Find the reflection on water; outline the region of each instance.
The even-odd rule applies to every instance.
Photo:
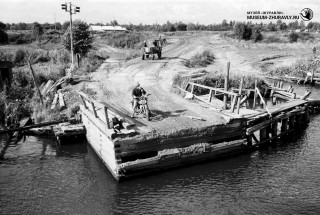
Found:
[[[86,144],[79,144],[57,147],[55,141],[48,139],[29,137],[26,142],[10,147],[6,155],[7,159],[0,164],[0,214],[319,214],[320,208],[319,202],[320,190],[319,184],[320,172],[320,136],[320,116],[315,116],[310,122],[309,126],[294,138],[284,143],[280,142],[267,148],[251,153],[227,159],[199,164],[131,180],[120,183],[116,182],[108,171]]]

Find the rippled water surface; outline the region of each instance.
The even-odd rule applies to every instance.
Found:
[[[117,183],[91,150],[86,144],[79,144],[57,147],[53,140],[33,137],[29,137],[26,142],[10,147],[6,155],[7,159],[0,164],[0,214],[320,214],[320,115],[312,118],[307,128],[297,133],[297,137],[284,143],[279,143],[252,153],[231,158],[194,165],[120,183]]]

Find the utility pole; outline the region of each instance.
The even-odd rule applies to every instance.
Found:
[[[69,12],[70,16],[70,41],[71,53],[71,57],[72,65],[74,65],[74,57],[73,40],[72,23],[72,15],[78,13],[76,12],[80,12],[80,7],[78,7],[74,5],[73,6],[71,2],[63,4],[61,4],[62,8],[62,10],[66,10],[64,11]],[[69,5],[69,9],[68,7]]]
[[[70,19],[70,35],[71,49],[72,61],[72,65],[74,65],[74,55],[73,44],[73,40],[72,25],[72,5],[70,1],[69,5]]]

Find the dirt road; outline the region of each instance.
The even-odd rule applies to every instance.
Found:
[[[244,58],[238,54],[236,48],[229,45],[216,34],[212,35],[202,35],[173,37],[168,39],[168,45],[163,48],[162,59],[150,60],[152,59],[143,60],[140,58],[134,59],[126,62],[120,59],[110,58],[92,75],[93,82],[86,86],[96,92],[95,98],[103,102],[115,106],[127,115],[131,115],[132,111],[131,104],[131,90],[138,81],[146,91],[152,95],[149,98],[149,104],[153,119],[149,122],[143,117],[134,118],[144,125],[139,128],[148,132],[154,130],[164,133],[170,133],[175,130],[179,129],[188,128],[200,129],[207,126],[227,123],[229,119],[217,111],[202,107],[196,102],[187,100],[178,95],[171,92],[172,88],[172,78],[180,72],[190,73],[204,69],[209,72],[224,71],[227,61],[231,61],[231,74],[247,72],[256,72]],[[206,49],[211,50],[214,54],[216,59],[212,65],[204,68],[194,69],[185,67],[185,62],[197,53]],[[195,120],[189,118],[186,116],[193,116],[205,119],[205,121]],[[221,103],[216,104],[221,108]]]

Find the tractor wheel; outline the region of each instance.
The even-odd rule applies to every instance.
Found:
[[[145,59],[145,55],[143,53],[142,58],[143,61]]]
[[[162,54],[160,50],[158,53],[158,59],[161,59],[161,54]]]

